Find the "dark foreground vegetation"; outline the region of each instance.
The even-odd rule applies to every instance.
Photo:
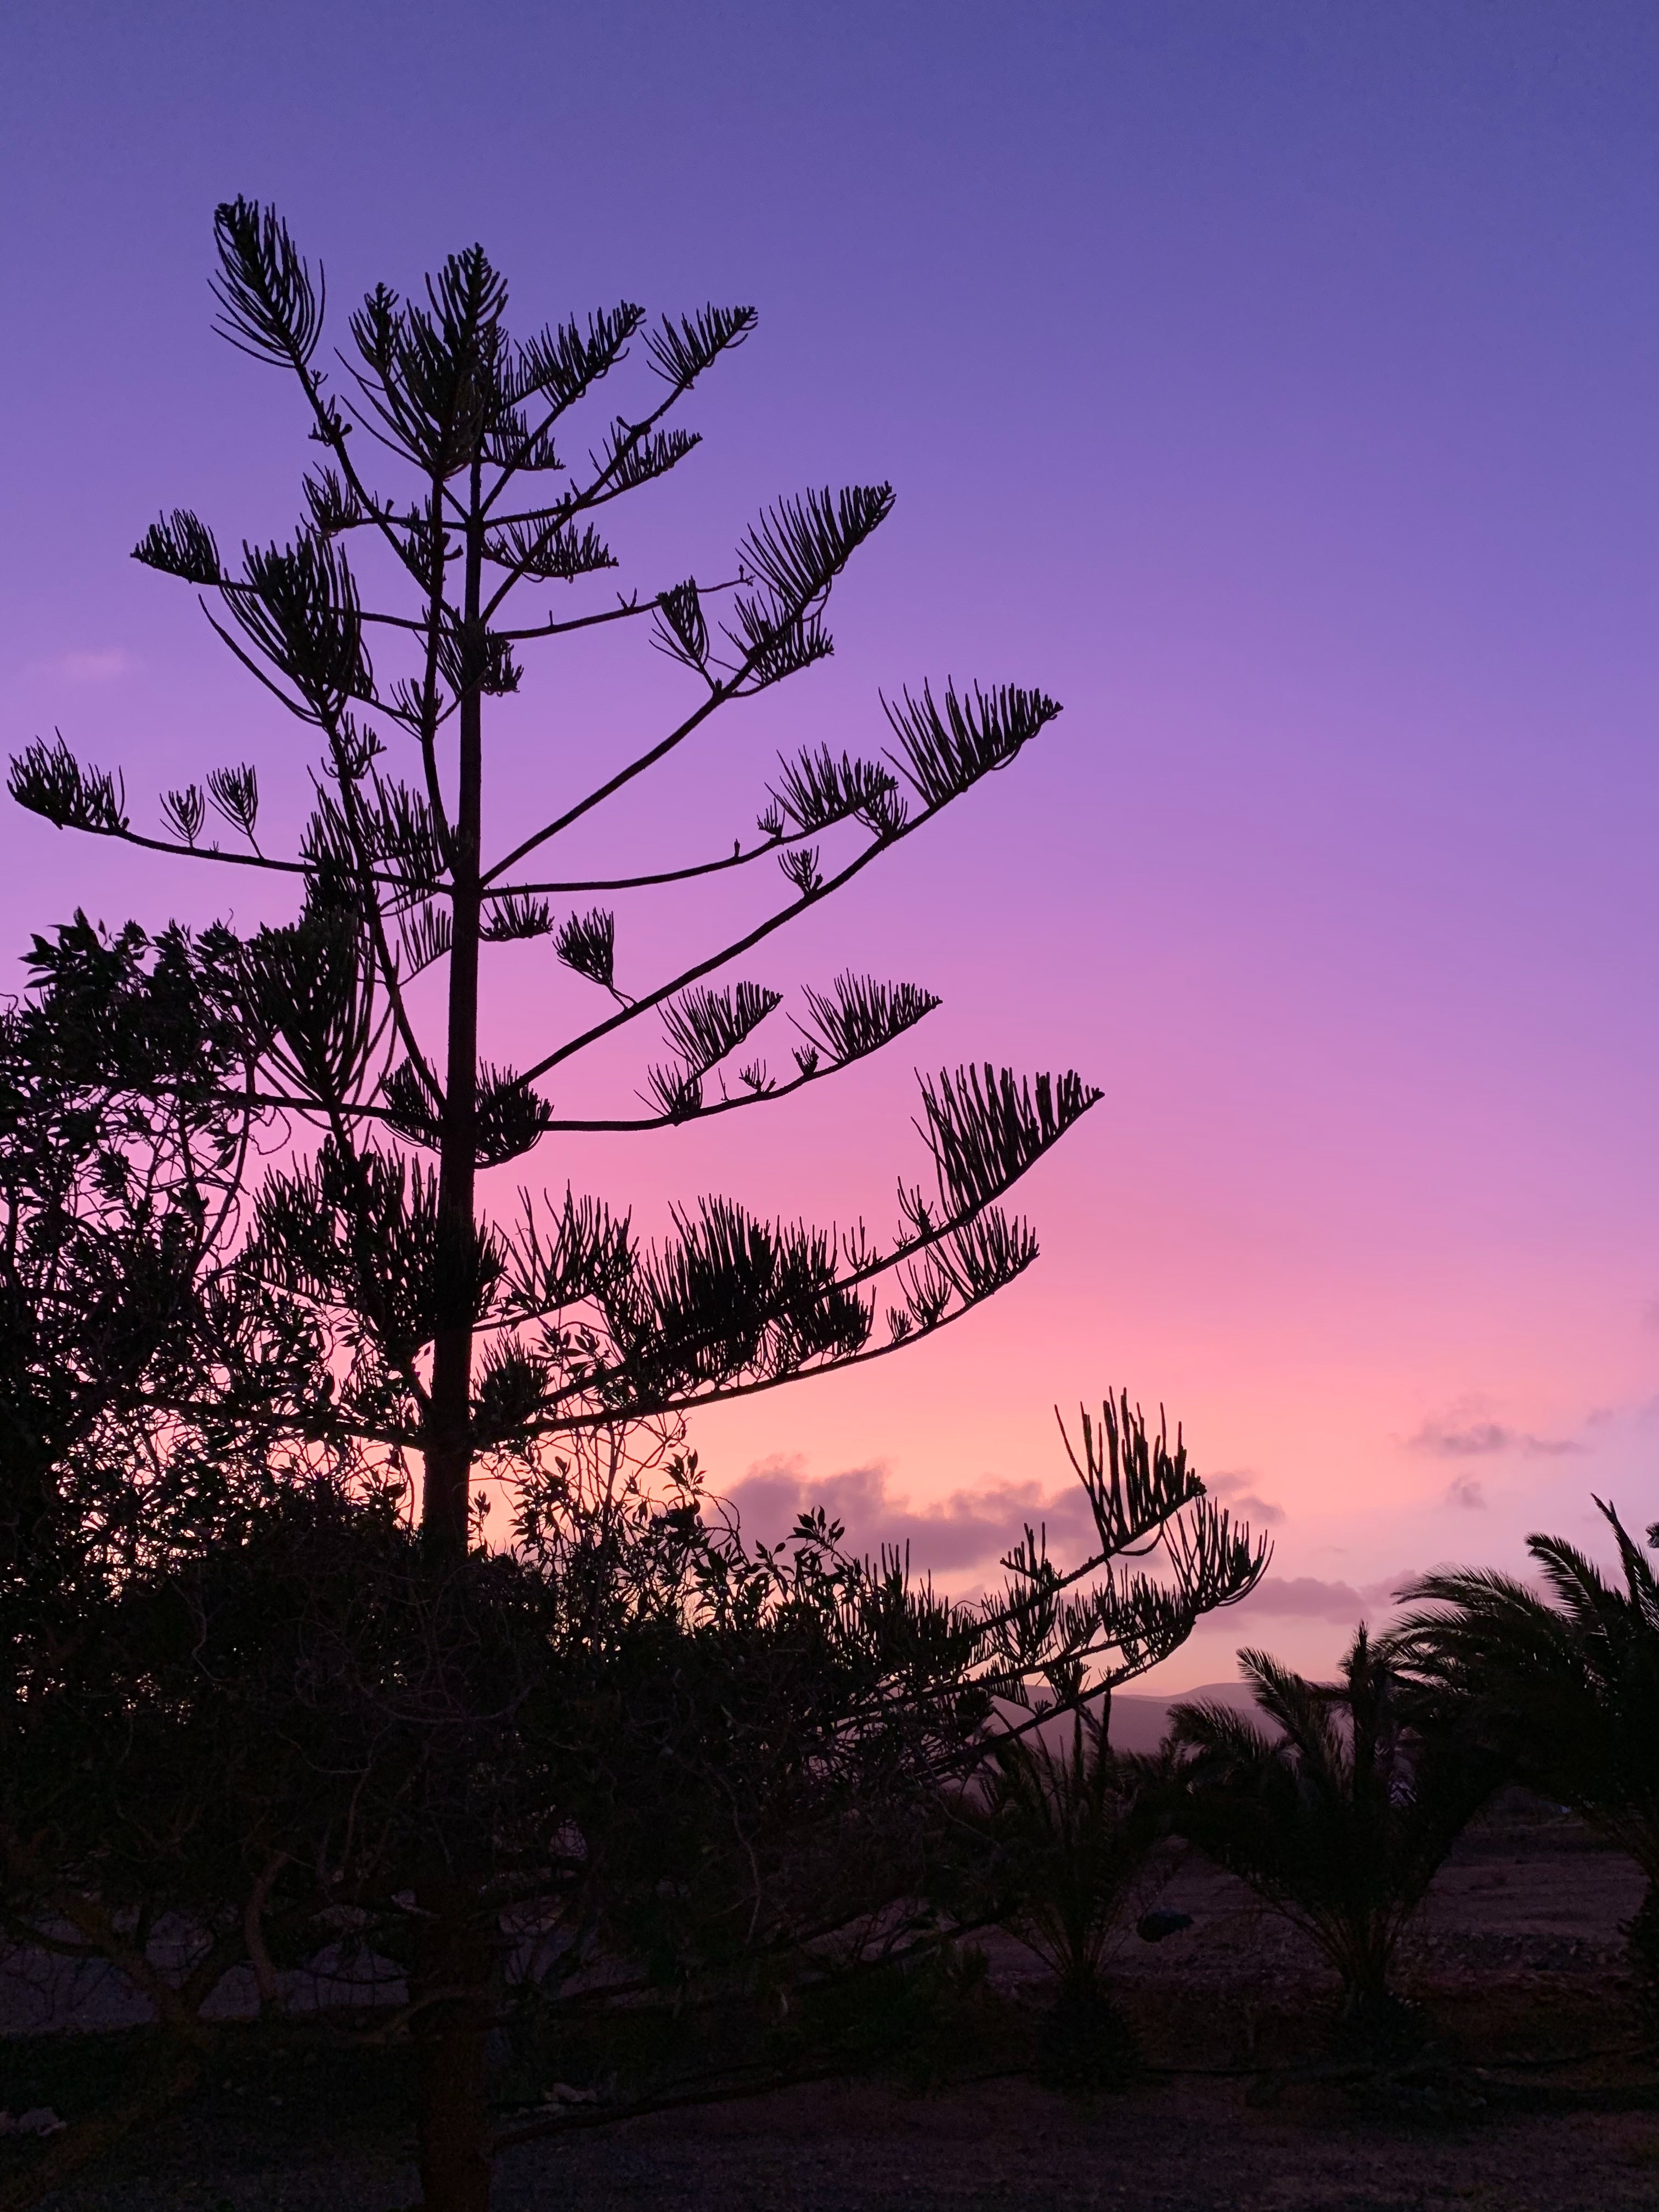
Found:
[[[1659,2064],[1629,1980],[1621,1931],[1642,1892],[1633,1868],[1568,1814],[1506,1791],[1455,1845],[1399,1958],[1400,1985],[1430,2024],[1414,2057],[1369,2063],[1331,2048],[1336,1984],[1311,1942],[1258,1907],[1244,1887],[1187,1853],[1159,1892],[1160,1903],[1193,1914],[1194,1927],[1152,1947],[1125,1930],[1108,1966],[1139,2052],[1139,2070],[1113,2091],[1079,2097],[1036,2079],[1038,2042],[1055,1985],[1035,1957],[1008,1937],[987,1936],[988,1974],[956,1992],[945,2015],[872,2008],[860,2070],[773,2093],[601,2126],[605,2106],[565,2106],[568,2132],[504,2151],[497,2165],[496,2197],[510,2208],[561,2204],[896,2212],[899,2206],[1121,2205],[1148,2212],[1238,2205],[1592,2207],[1650,2203],[1659,2168]],[[230,2028],[197,2096],[64,2189],[62,2212],[161,2212],[173,2205],[316,2212],[337,2203],[392,2212],[416,2194],[407,2044],[375,2043],[318,2021]],[[76,2117],[118,2096],[139,2055],[131,2039],[84,2034],[25,2039],[3,2046],[7,2100],[44,2102]],[[548,2082],[506,2077],[504,2124],[535,2114]],[[18,2171],[33,2148],[0,2142]],[[606,2094],[620,2104],[625,2080],[612,2075]]]
[[[850,973],[801,991],[788,1046],[755,1043],[784,994],[726,972],[1019,757],[1059,708],[1012,685],[886,701],[880,752],[787,755],[731,848],[661,858],[592,842],[615,798],[725,714],[820,663],[833,583],[891,507],[884,484],[778,501],[717,577],[583,600],[579,587],[618,564],[596,520],[695,450],[675,412],[754,328],[744,307],[648,322],[632,304],[510,337],[505,283],[479,248],[453,257],[412,302],[377,287],[325,368],[323,289],[270,211],[236,201],[217,217],[222,330],[289,386],[317,453],[294,539],[227,561],[200,518],[175,511],[146,532],[137,556],[200,592],[221,636],[307,733],[309,813],[280,854],[246,762],[162,793],[152,830],[134,827],[120,775],[39,740],[13,761],[13,796],[50,823],[249,874],[294,917],[245,932],[68,924],[34,942],[25,992],[0,1014],[0,1948],[53,2020],[83,2001],[85,2033],[5,2038],[0,2212],[37,2203],[487,2205],[687,2193],[687,2147],[795,2129],[797,2168],[826,2112],[889,2136],[973,2094],[994,2118],[1061,2109],[1097,2197],[1099,2118],[1030,2101],[1166,2099],[1347,2100],[1360,2114],[1458,2126],[1504,2108],[1531,1999],[1480,2019],[1413,1961],[1423,1909],[1468,1821],[1502,1785],[1527,1784],[1643,1873],[1627,1971],[1596,1935],[1598,2057],[1552,2045],[1525,2063],[1638,2066],[1655,1994],[1659,1607],[1647,1553],[1609,1515],[1621,1579],[1540,1537],[1546,1594],[1474,1573],[1425,1584],[1395,1638],[1358,1637],[1338,1682],[1315,1685],[1250,1652],[1260,1717],[1183,1707],[1156,1759],[1113,1751],[1109,1698],[1257,1583],[1267,1551],[1206,1497],[1180,1432],[1115,1394],[1066,1439],[1092,1528],[1081,1557],[1056,1560],[1030,1529],[982,1601],[953,1603],[898,1555],[859,1556],[820,1513],[770,1547],[729,1521],[685,1442],[698,1407],[902,1352],[1016,1280],[1037,1245],[1002,1201],[1100,1097],[1080,1077],[963,1066],[923,1080],[921,1166],[887,1237],[698,1198],[650,1239],[621,1202],[490,1182],[544,1146],[772,1108],[908,1033],[937,1003],[921,987]],[[494,714],[533,646],[644,624],[687,691],[682,719],[613,759],[572,744],[544,815],[493,769]],[[699,896],[717,873],[757,886],[673,974],[652,974],[626,921],[634,893]],[[480,969],[542,944],[547,1027],[514,1067],[480,1055]],[[915,2176],[819,2152],[826,2203],[915,2201]],[[633,345],[647,378],[630,410],[571,430]],[[706,2202],[758,2201],[736,2151],[698,2158]],[[647,1016],[662,1059],[632,1062],[633,1102],[602,1097]],[[1052,2203],[1065,2176],[1009,2159],[1008,2188]],[[1202,1862],[1236,1886],[1180,1901]],[[1273,1929],[1303,1946],[1279,1991]]]
[[[623,802],[669,763],[724,789],[713,738],[830,655],[831,591],[894,504],[886,483],[809,490],[771,503],[710,573],[609,588],[620,514],[698,448],[684,407],[756,328],[746,305],[654,319],[628,301],[564,323],[508,327],[507,283],[478,246],[452,256],[411,299],[377,285],[325,348],[326,291],[273,212],[239,199],[216,213],[218,327],[296,406],[310,454],[292,538],[226,556],[206,520],[174,509],[144,532],[135,557],[198,595],[219,637],[290,718],[304,747],[276,810],[246,758],[162,792],[141,824],[120,772],[39,737],[12,759],[11,795],[56,830],[137,846],[231,880],[281,918],[250,929],[64,926],[35,940],[25,994],[0,1018],[0,1922],[22,1954],[118,1974],[155,2023],[118,2096],[46,2144],[14,2203],[212,2078],[222,2033],[213,2010],[234,1976],[280,2020],[295,1973],[374,1961],[402,1994],[374,2033],[403,2051],[428,2212],[484,2212],[503,2068],[587,2034],[700,2035],[709,2074],[733,2086],[843,2064],[867,1991],[911,2007],[957,1931],[996,1919],[997,1849],[966,1808],[989,1746],[1143,1671],[1260,1577],[1266,1551],[1206,1498],[1181,1439],[1117,1397],[1069,1448],[1091,1511],[1083,1556],[1058,1561],[1030,1530],[987,1602],[953,1605],[898,1556],[854,1557],[820,1514],[771,1550],[728,1522],[684,1444],[696,1408],[907,1352],[1018,1279],[1038,1246],[1005,1199],[1102,1096],[1078,1074],[959,1065],[921,1080],[917,1172],[899,1178],[893,1228],[761,1217],[723,1194],[688,1196],[648,1235],[622,1194],[582,1194],[564,1177],[584,1133],[649,1140],[704,1118],[772,1112],[911,1032],[939,1004],[921,985],[842,969],[789,994],[744,969],[1042,737],[1059,704],[1024,686],[902,690],[881,702],[871,747],[789,749],[708,846],[685,844],[671,791],[652,852]],[[538,654],[641,642],[662,657],[661,720],[635,730],[615,663],[614,740],[556,711],[533,777],[501,760],[502,709]],[[508,968],[532,1017],[509,1065],[483,1049],[485,967]],[[562,1155],[553,1189],[519,1182],[537,1151]]]

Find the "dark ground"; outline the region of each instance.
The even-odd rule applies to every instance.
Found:
[[[517,2147],[501,2159],[496,2199],[503,2212],[570,2206],[687,2212],[889,2212],[912,2206],[1024,2212],[1054,2206],[1124,2208],[1124,2212],[1430,2211],[1455,2206],[1562,2212],[1659,2204],[1659,2051],[1646,2041],[1624,1975],[1620,1927],[1641,1895],[1635,1869],[1566,1819],[1511,1803],[1469,1833],[1437,1884],[1401,1978],[1431,2023],[1429,2061],[1406,2074],[1342,2068],[1330,2057],[1331,1984],[1292,1930],[1257,1911],[1237,1886],[1191,1862],[1176,1869],[1161,1900],[1194,1912],[1196,1928],[1154,1948],[1129,1939],[1115,1966],[1116,1985],[1138,2033],[1147,2070],[1131,2088],[1088,2100],[1066,2099],[1008,2070],[1007,2025],[1035,2017],[1047,1994],[1036,1962],[1006,1938],[988,1945],[1004,2045],[932,2052],[927,2065],[982,2076],[925,2089],[913,2065],[886,2082],[821,2083],[745,2102],[664,2114]],[[278,2049],[235,2029],[201,2092],[48,2200],[59,2212],[390,2212],[415,2200],[402,2052],[344,2049],[314,2021]],[[124,2037],[15,2038],[0,2045],[0,2106],[51,2101],[69,2119],[97,2103],[131,2059]],[[0,2140],[0,2191],[36,2151]]]

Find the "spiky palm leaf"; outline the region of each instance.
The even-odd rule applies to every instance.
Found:
[[[1622,1589],[1567,1540],[1535,1533],[1528,1540],[1548,1595],[1497,1571],[1454,1570],[1422,1577],[1403,1594],[1409,1606],[1389,1639],[1401,1665],[1434,1694],[1468,1711],[1521,1780],[1554,1800],[1571,1806],[1591,1826],[1631,1855],[1648,1878],[1648,1897],[1632,1934],[1644,1971],[1659,1983],[1659,1583],[1651,1563],[1610,1504],[1596,1501],[1617,1547]],[[1648,1532],[1648,1545],[1659,1549],[1658,1525]]]
[[[1416,1709],[1395,1667],[1361,1627],[1343,1662],[1337,1684],[1315,1684],[1258,1649],[1241,1651],[1240,1664],[1273,1735],[1234,1709],[1214,1702],[1180,1703],[1171,1710],[1171,1741],[1184,1751],[1176,1825],[1212,1857],[1309,1934],[1339,1975],[1349,2014],[1376,2017],[1388,2003],[1389,1970],[1401,1937],[1450,1846],[1499,1778],[1499,1767],[1468,1732]]]
[[[1123,1925],[1140,1911],[1149,1860],[1168,1828],[1168,1814],[1151,1766],[1116,1753],[1110,1747],[1109,1698],[1093,1711],[1078,1710],[1068,1726],[996,1741],[984,1788],[984,1820],[1002,1855],[1012,1899],[1003,1922],[1050,1966],[1062,1984],[1084,1992],[1095,1988],[1105,1957]]]

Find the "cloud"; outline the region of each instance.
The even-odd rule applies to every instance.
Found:
[[[919,1507],[892,1493],[888,1468],[880,1462],[821,1477],[808,1474],[804,1459],[793,1455],[757,1463],[720,1495],[737,1511],[747,1535],[773,1543],[786,1536],[800,1512],[822,1506],[831,1519],[842,1522],[853,1550],[908,1546],[917,1571],[945,1572],[990,1567],[1021,1540],[1027,1526],[1043,1530],[1056,1559],[1080,1558],[1098,1543],[1092,1516],[1081,1485],[1067,1483],[1048,1493],[1036,1482],[993,1479],[954,1491],[945,1498]],[[1285,1511],[1249,1486],[1259,1479],[1246,1469],[1206,1479],[1206,1491],[1245,1519],[1269,1527],[1285,1520]]]
[[[49,665],[50,672],[74,684],[95,685],[113,682],[128,672],[133,665],[131,658],[123,648],[72,652],[61,656]]]
[[[1268,1526],[1278,1525],[1286,1518],[1285,1509],[1262,1498],[1254,1486],[1260,1478],[1249,1469],[1224,1473],[1204,1478],[1207,1493],[1218,1501],[1225,1504],[1240,1516]]]
[[[1460,1458],[1485,1455],[1507,1451],[1517,1442],[1513,1431],[1496,1421],[1466,1422],[1457,1426],[1453,1419],[1426,1419],[1407,1441],[1407,1449],[1436,1456]]]
[[[1585,1447],[1577,1440],[1518,1431],[1494,1419],[1470,1418],[1467,1413],[1455,1413],[1449,1416],[1426,1419],[1415,1433],[1406,1440],[1407,1449],[1439,1458],[1462,1459],[1488,1456],[1516,1450],[1529,1457],[1557,1457],[1581,1453]]]
[[[1461,1476],[1455,1479],[1449,1486],[1443,1501],[1445,1504],[1467,1510],[1484,1510],[1487,1504],[1482,1484],[1476,1477]]]
[[[1269,1576],[1245,1603],[1250,1612],[1278,1618],[1327,1620],[1352,1626],[1392,1607],[1395,1592],[1415,1578],[1413,1571],[1404,1571],[1380,1582],[1356,1587],[1345,1581],[1305,1577],[1285,1577]]]
[[[919,1508],[890,1495],[888,1469],[879,1463],[820,1478],[808,1478],[799,1458],[759,1462],[721,1495],[740,1516],[746,1534],[772,1543],[786,1536],[799,1514],[821,1505],[831,1519],[842,1522],[853,1550],[908,1547],[918,1571],[943,1571],[991,1565],[1020,1540],[1026,1526],[1046,1528],[1050,1548],[1060,1558],[1094,1547],[1094,1522],[1080,1484],[1046,1497],[1036,1482],[994,1480],[957,1490],[944,1499]]]

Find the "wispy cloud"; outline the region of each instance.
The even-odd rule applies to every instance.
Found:
[[[1585,1447],[1575,1438],[1547,1436],[1518,1430],[1493,1419],[1479,1417],[1464,1407],[1446,1416],[1426,1418],[1416,1431],[1404,1441],[1408,1450],[1438,1458],[1462,1460],[1516,1452],[1527,1456],[1557,1457],[1581,1453]]]
[[[1479,1479],[1472,1476],[1458,1476],[1448,1486],[1443,1502],[1449,1506],[1469,1510],[1485,1510],[1487,1504],[1483,1486]]]
[[[131,655],[120,648],[70,652],[43,665],[41,672],[76,685],[92,686],[112,683],[126,674],[135,665]]]
[[[1329,1580],[1311,1577],[1268,1577],[1245,1603],[1249,1613],[1279,1618],[1327,1620],[1352,1626],[1392,1607],[1395,1592],[1415,1578],[1412,1571],[1403,1571],[1379,1582],[1357,1586],[1342,1580]]]
[[[1210,1495],[1244,1519],[1267,1526],[1277,1526],[1287,1517],[1284,1508],[1263,1498],[1255,1486],[1260,1479],[1251,1469],[1226,1472],[1205,1478],[1206,1488]]]

